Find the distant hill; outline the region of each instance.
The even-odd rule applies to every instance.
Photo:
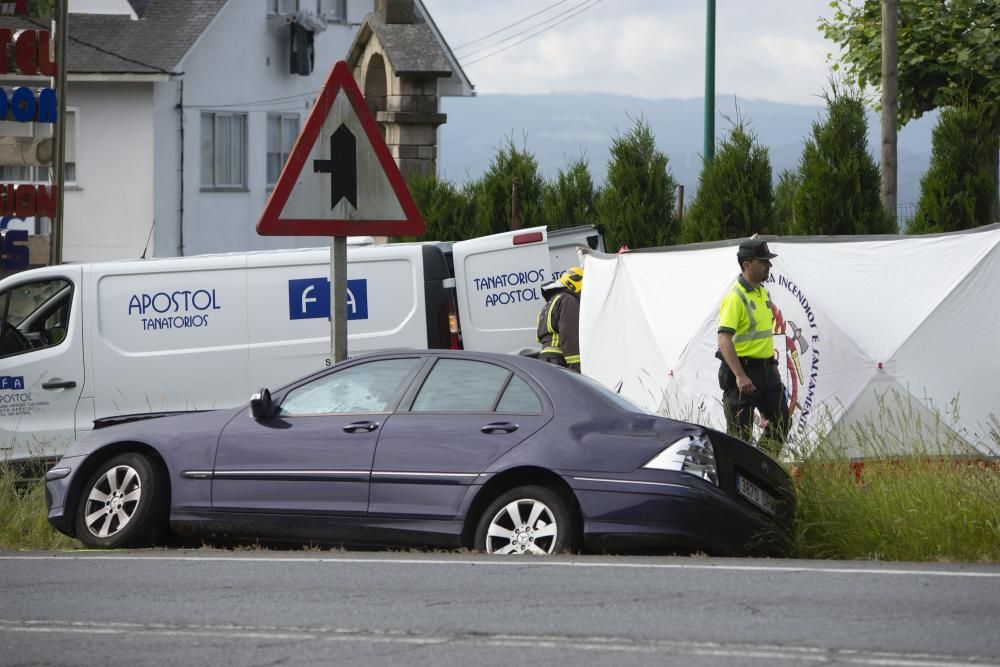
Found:
[[[595,183],[604,181],[612,138],[632,127],[632,118],[644,117],[651,126],[659,146],[668,156],[670,169],[679,182],[685,185],[685,199],[688,204],[693,200],[701,168],[703,145],[703,100],[649,99],[601,94],[552,94],[548,95],[482,95],[472,98],[445,98],[441,107],[449,119],[440,132],[439,171],[446,178],[459,184],[483,175],[499,145],[512,136],[517,146],[525,145],[537,157],[543,176],[551,178],[572,159],[581,155],[587,156]],[[824,117],[824,107],[718,97],[716,131],[718,137],[731,126],[722,116],[735,117],[737,105],[762,144],[769,147],[775,179],[782,169],[797,167],[805,138],[810,134],[812,123]],[[898,135],[898,203],[915,207],[919,197],[919,179],[927,168],[931,147],[931,132],[936,122],[936,113],[909,123]],[[869,117],[869,150],[879,163],[879,117],[873,113]]]

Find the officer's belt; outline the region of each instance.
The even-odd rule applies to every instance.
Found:
[[[777,361],[774,357],[762,358],[740,357],[738,358],[742,366],[747,368],[752,367],[762,367],[770,365],[777,365]]]

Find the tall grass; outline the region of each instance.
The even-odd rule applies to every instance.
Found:
[[[48,525],[44,489],[44,482],[40,480],[25,481],[10,467],[0,463],[0,549],[5,550],[30,549],[35,550],[55,550],[78,547],[79,543],[55,531]]]
[[[882,401],[878,411],[859,423],[818,436],[807,452],[800,451],[792,467],[798,489],[797,530],[797,556],[807,558],[929,561],[1000,562],[1000,461],[985,459],[957,433],[957,419],[916,409],[910,401],[896,398]],[[957,404],[953,404],[951,416],[957,418]],[[987,437],[997,437],[995,427]]]

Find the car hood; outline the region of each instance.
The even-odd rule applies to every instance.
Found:
[[[128,441],[144,443],[158,449],[165,448],[184,442],[202,441],[203,437],[208,436],[213,443],[222,429],[235,415],[247,410],[246,405],[236,409],[229,409],[199,412],[163,413],[153,416],[136,415],[99,421],[107,425],[84,434],[73,443],[63,457],[85,456],[109,444]],[[110,423],[118,419],[129,419],[120,423]]]

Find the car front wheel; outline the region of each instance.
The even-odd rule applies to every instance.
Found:
[[[75,535],[84,545],[94,548],[123,548],[151,546],[166,528],[168,497],[166,476],[160,466],[144,456],[136,453],[127,453],[116,456],[100,465],[87,482],[80,497],[75,519]]]
[[[572,550],[575,542],[575,529],[573,515],[562,497],[550,489],[539,486],[522,486],[504,493],[491,503],[480,519],[475,535],[475,548],[482,552],[501,555],[512,554],[548,555]]]

